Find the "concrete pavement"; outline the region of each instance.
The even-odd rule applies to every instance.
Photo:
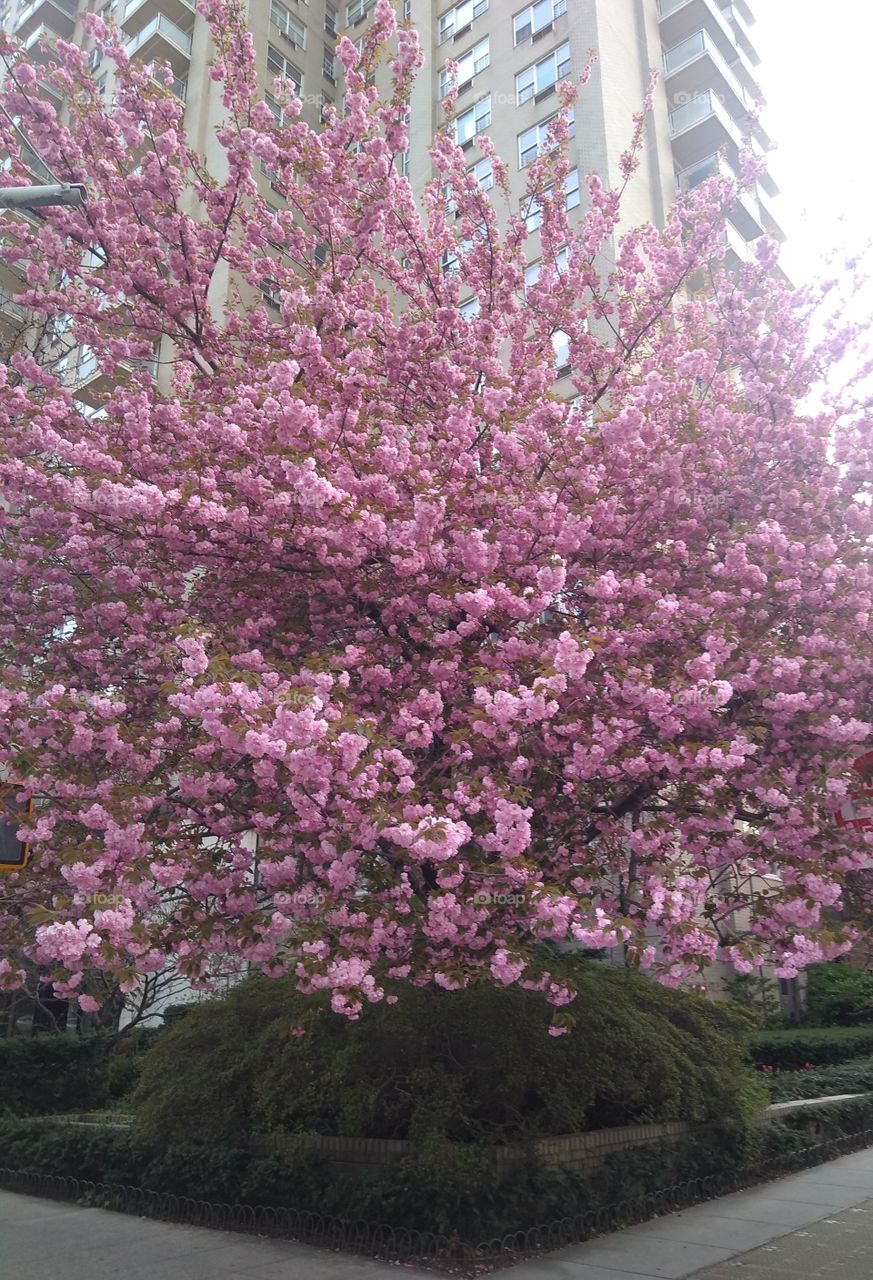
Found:
[[[372,1262],[292,1243],[158,1222],[127,1215],[0,1191],[0,1277],[4,1280],[382,1280],[403,1277],[407,1280],[434,1280],[433,1273]]]
[[[688,1280],[856,1280],[869,1280],[873,1272],[873,1150],[866,1150],[758,1188],[725,1197],[499,1272],[508,1280]],[[169,1224],[0,1191],[0,1277],[21,1280],[388,1280],[434,1280],[433,1272],[368,1261],[291,1243]]]
[[[866,1150],[768,1184],[706,1203],[525,1263],[506,1273],[508,1280],[689,1280],[839,1280],[869,1280],[873,1273],[873,1150]]]

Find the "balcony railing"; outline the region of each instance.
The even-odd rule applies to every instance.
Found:
[[[738,146],[742,141],[741,133],[732,119],[712,91],[707,91],[671,111],[670,116],[671,137],[676,137],[698,124],[712,117],[720,121]]]
[[[26,308],[16,301],[15,294],[11,291],[0,285],[0,312],[17,320],[24,320],[28,313]]]
[[[194,0],[128,0],[123,9],[122,25],[131,35],[157,16],[161,15],[186,29],[194,20],[196,9]]]
[[[190,58],[192,46],[192,35],[182,29],[175,23],[163,15],[157,15],[133,37],[128,41],[126,47],[129,57],[133,57],[142,46],[155,35],[161,36]]]
[[[155,74],[155,68],[150,66],[146,68],[149,72],[153,81],[163,89],[167,89],[182,102],[186,102],[188,84],[187,80],[176,76],[168,83],[162,78]]]
[[[35,27],[45,22],[57,28],[55,33],[68,37],[73,33],[77,12],[76,0],[33,0],[19,14],[15,24],[15,33],[20,39],[29,34]]]
[[[22,48],[27,54],[30,62],[45,62],[54,52],[53,47],[57,39],[57,32],[44,25],[37,28],[23,41]],[[41,46],[43,41],[46,46],[45,51]]]
[[[734,31],[750,61],[757,67],[761,60],[756,48],[755,43],[750,31],[750,23],[747,15],[748,11],[744,12],[742,6],[736,3],[732,3],[722,7],[722,15],[724,19],[733,25]]]
[[[752,110],[755,102],[707,32],[700,30],[664,53],[663,60],[665,75],[669,78],[704,57],[709,58],[724,81],[726,86],[734,96],[741,110]]]

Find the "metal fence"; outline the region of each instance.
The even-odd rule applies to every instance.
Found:
[[[683,1208],[764,1182],[873,1145],[873,1128],[836,1138],[782,1156],[752,1170],[705,1176],[595,1210],[581,1210],[577,1214],[477,1243],[374,1223],[349,1220],[294,1209],[214,1203],[136,1187],[99,1183],[32,1171],[0,1167],[0,1187],[10,1191],[68,1201],[162,1221],[299,1242],[394,1263],[415,1263],[457,1277],[472,1277]]]

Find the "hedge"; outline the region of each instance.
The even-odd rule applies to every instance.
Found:
[[[350,1022],[326,1010],[306,1024],[308,1006],[289,981],[254,977],[221,998],[192,1008],[180,1022],[163,1032],[147,1055],[133,1104],[140,1132],[151,1141],[169,1143],[183,1131],[203,1141],[233,1145],[259,1132],[409,1139],[420,1145],[433,1139],[482,1146],[628,1124],[684,1119],[690,1121],[741,1120],[767,1103],[766,1089],[745,1064],[748,1016],[734,1007],[659,986],[642,975],[572,958],[580,993],[573,1007],[578,1021],[568,1035],[558,1038],[548,1036],[549,1009],[538,993],[483,984],[464,991],[406,990],[397,1005],[367,1005],[358,1021]],[[305,1035],[292,1034],[303,1022]]]
[[[826,1097],[840,1094],[873,1092],[873,1057],[855,1059],[844,1063],[796,1072],[789,1072],[769,1077],[767,1083],[773,1102]]]
[[[655,1143],[611,1154],[591,1178],[572,1170],[548,1168],[532,1162],[495,1177],[484,1150],[431,1141],[416,1156],[370,1174],[366,1179],[336,1175],[302,1139],[298,1154],[292,1161],[261,1157],[233,1147],[187,1143],[156,1146],[123,1129],[68,1125],[36,1119],[0,1122],[0,1162],[6,1167],[157,1190],[219,1204],[265,1205],[309,1210],[344,1219],[474,1239],[498,1237],[588,1210],[596,1211],[710,1175],[753,1174],[771,1161],[809,1147],[815,1141],[804,1131],[812,1121],[819,1125],[819,1140],[853,1134],[873,1127],[873,1099],[863,1099],[837,1107],[808,1110],[779,1122],[714,1129],[699,1137],[674,1143]]]
[[[807,1018],[815,1026],[853,1026],[873,1023],[873,974],[842,961],[826,964],[811,966],[808,971],[807,994]]]
[[[331,1173],[326,1164],[301,1141],[300,1156],[291,1162],[259,1157],[231,1147],[182,1143],[159,1148],[122,1129],[65,1125],[48,1121],[24,1120],[0,1122],[0,1146],[3,1166],[89,1180],[150,1188],[217,1203],[261,1204],[315,1211],[338,1217],[469,1238],[485,1238],[555,1220],[584,1209],[597,1209],[697,1178],[741,1168],[746,1157],[746,1137],[735,1129],[677,1143],[659,1143],[612,1154],[593,1179],[571,1170],[549,1169],[533,1162],[496,1177],[484,1151],[431,1142],[414,1157],[360,1179]]]
[[[48,1033],[28,1038],[0,1038],[0,1115],[34,1115],[95,1110],[105,1106],[109,1099],[108,1053],[112,1042],[108,1036],[79,1037]]]
[[[763,1031],[753,1034],[751,1042],[752,1061],[759,1066],[772,1066],[775,1070],[800,1071],[808,1064],[819,1066],[837,1064],[854,1058],[873,1055],[873,1027],[834,1027],[830,1028],[803,1028],[781,1031]]]

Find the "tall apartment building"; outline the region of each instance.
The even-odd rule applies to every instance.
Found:
[[[594,49],[599,59],[577,105],[567,195],[569,209],[581,206],[580,177],[595,169],[607,182],[618,181],[618,158],[626,146],[653,67],[662,70],[642,168],[632,184],[623,210],[627,223],[662,222],[678,185],[694,186],[722,163],[735,166],[744,135],[751,133],[753,144],[766,148],[768,139],[752,113],[760,94],[755,69],[759,62],[751,30],[755,17],[744,0],[510,0],[397,0],[400,18],[417,27],[427,62],[414,90],[410,147],[404,163],[417,190],[430,178],[428,147],[441,122],[447,58],[459,63],[456,132],[483,187],[491,184],[490,164],[476,147],[476,134],[487,131],[510,166],[514,199],[522,202],[526,167],[534,160],[558,105],[557,82],[579,74]],[[193,144],[209,155],[220,110],[217,88],[208,78],[209,36],[191,0],[0,0],[0,23],[22,41],[32,57],[47,59],[57,37],[88,45],[80,20],[90,8],[113,20],[126,33],[131,56],[145,63],[168,61],[173,71],[172,91],[186,103],[186,126]],[[304,117],[316,125],[325,104],[342,101],[341,69],[333,54],[336,40],[342,33],[357,41],[365,34],[375,0],[350,0],[342,5],[324,0],[249,0],[250,18],[268,101],[274,75],[287,74],[300,89]],[[782,235],[768,203],[776,188],[767,178],[733,210],[726,234],[728,261],[743,261],[757,235]],[[111,69],[95,49],[90,55],[93,72],[107,95],[112,93]],[[265,199],[279,206],[281,198],[262,174]],[[536,209],[530,211],[531,255],[536,258]]]

